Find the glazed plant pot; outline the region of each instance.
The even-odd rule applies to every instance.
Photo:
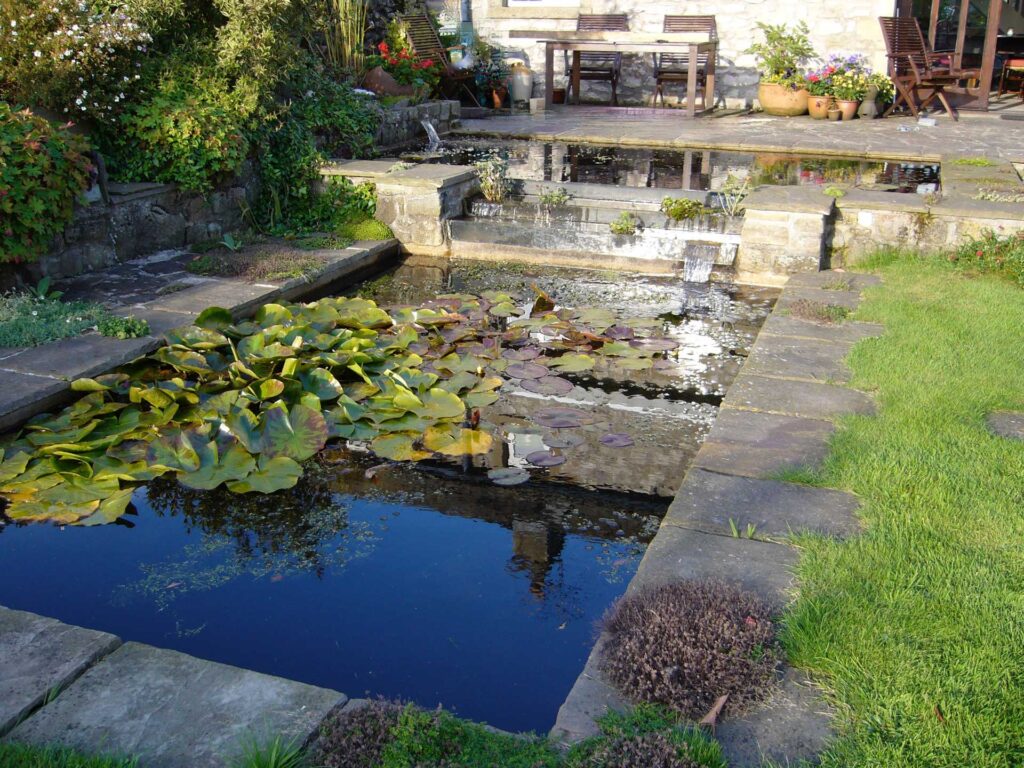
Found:
[[[839,121],[842,115],[841,109],[836,108],[832,108],[827,111],[828,121]]]
[[[502,86],[492,90],[492,101],[494,109],[500,109],[503,105],[505,99],[508,93],[507,87]]]
[[[847,121],[855,118],[860,104],[860,100],[843,100],[837,99],[836,103],[842,115],[842,120]]]
[[[809,92],[805,89],[794,90],[786,86],[774,83],[765,83],[761,82],[758,89],[758,97],[762,110],[769,115],[784,116],[799,116],[807,113],[808,109]]]
[[[820,96],[810,95],[808,101],[808,111],[811,118],[816,119],[823,120],[827,118],[829,105],[832,97],[826,96]]]

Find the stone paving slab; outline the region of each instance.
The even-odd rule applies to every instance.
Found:
[[[53,692],[64,688],[101,657],[106,656],[121,644],[120,639],[110,634],[68,625],[53,619],[0,607],[0,736],[9,731]]]
[[[837,290],[838,286],[847,285],[850,287],[840,289],[850,291],[862,291],[864,288],[881,284],[881,278],[875,274],[860,273],[832,270],[824,270],[816,272],[804,272],[791,275],[786,285],[787,288],[814,288],[830,290]],[[887,197],[891,199],[892,195],[887,193]]]
[[[599,730],[595,721],[610,711],[625,711],[629,706],[629,700],[605,679],[600,669],[600,660],[606,638],[602,635],[595,645],[583,670],[557,714],[556,722],[550,733],[551,737],[562,742],[571,743],[585,739],[598,734]]]
[[[854,495],[842,491],[810,487],[772,480],[725,475],[693,468],[680,487],[664,519],[662,524],[728,536],[732,535],[731,520],[743,536],[749,524],[756,527],[753,538],[782,539],[794,533],[805,531],[840,537],[856,534],[860,528],[855,514],[860,502]]]
[[[829,441],[835,429],[834,423],[824,420],[792,417],[746,410],[724,408],[719,411],[711,430],[694,459],[691,466],[739,476],[762,477],[776,474],[782,470],[818,466],[828,454]]]
[[[258,306],[271,300],[278,294],[279,290],[276,286],[269,284],[251,284],[234,281],[211,280],[201,284],[156,298],[145,303],[148,307],[167,311],[188,312],[196,314],[211,306],[229,307],[236,318],[244,316],[254,311]]]
[[[847,414],[873,415],[875,411],[874,403],[869,396],[862,392],[841,386],[821,383],[773,378],[741,372],[732,385],[722,408],[735,408],[814,419],[832,420]]]
[[[1024,440],[1024,412],[1004,411],[997,411],[987,415],[987,422],[990,428],[995,434],[1009,439]]]
[[[751,374],[828,382],[845,383],[851,379],[851,373],[844,361],[853,345],[846,342],[797,339],[780,336],[765,336],[758,339],[742,369]]]
[[[794,338],[817,339],[830,342],[851,343],[867,338],[879,337],[884,331],[884,325],[854,321],[846,321],[836,324],[825,324],[799,319],[789,315],[772,313],[763,324],[759,334],[760,339],[766,336],[785,336]]]
[[[634,578],[627,589],[627,595],[647,586],[672,583],[688,579],[715,579],[735,584],[760,596],[771,605],[780,608],[787,603],[794,584],[793,570],[798,560],[797,550],[787,545],[714,534],[663,523],[655,538],[649,546]]]
[[[832,716],[830,709],[818,692],[811,687],[805,674],[788,667],[778,688],[765,705],[741,718],[727,718],[716,728],[715,737],[720,743],[729,766],[762,766],[767,759],[777,766],[794,765],[804,760],[812,762],[827,746],[832,734],[830,727]]]
[[[181,653],[128,642],[86,672],[57,697],[10,733],[7,739],[37,745],[55,744],[93,753],[100,752],[138,756],[144,768],[218,768],[229,764],[249,740],[264,741],[278,736],[303,743],[311,739],[325,716],[348,699],[338,692],[212,662],[203,661]]]
[[[855,310],[861,302],[861,293],[857,291],[826,290],[821,288],[801,287],[797,286],[785,290],[779,298],[776,305],[777,308],[788,308],[798,301],[803,300],[844,307],[850,310]]]
[[[0,369],[0,432],[13,428],[34,414],[53,409],[67,400],[70,395],[70,390],[65,382],[49,377],[19,373],[13,371]]]
[[[91,333],[61,340],[32,348],[13,358],[0,364],[1,369],[50,377],[70,382],[78,378],[95,376],[149,353],[161,345],[161,340],[154,336],[122,340]]]

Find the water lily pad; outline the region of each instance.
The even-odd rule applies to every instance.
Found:
[[[651,338],[642,340],[638,348],[646,351],[657,352],[662,352],[676,349],[680,346],[678,342],[674,340],[665,338]]]
[[[628,447],[634,445],[634,441],[632,437],[625,433],[608,433],[599,438],[599,442],[607,447],[620,448]]]
[[[536,451],[527,455],[526,460],[535,466],[542,467],[551,467],[558,466],[565,463],[566,459],[564,456],[556,455],[547,451]]]
[[[623,370],[636,371],[653,369],[654,361],[650,358],[630,358],[622,357],[615,360],[615,365]]]
[[[550,448],[559,449],[569,449],[579,447],[585,443],[585,439],[580,435],[564,431],[556,434],[545,434],[542,439],[545,445]]]
[[[531,346],[527,346],[514,349],[505,349],[502,353],[503,358],[514,361],[524,362],[536,359],[541,355],[541,351],[537,347]]]
[[[592,370],[596,362],[595,358],[589,355],[568,353],[550,360],[547,364],[551,367],[560,369],[563,372],[579,372]]]
[[[505,370],[506,375],[513,378],[520,379],[538,379],[546,376],[550,373],[546,367],[535,363],[526,362],[510,364]]]
[[[371,443],[371,449],[380,457],[397,461],[413,461],[428,458],[433,454],[415,448],[415,435],[407,433],[397,433],[375,438]]]
[[[327,425],[321,412],[299,404],[294,405],[289,409],[281,402],[265,410],[262,421],[260,449],[263,454],[270,457],[286,456],[297,461],[302,461],[311,457],[324,447],[327,437]]]
[[[532,416],[533,421],[540,425],[555,429],[577,428],[594,421],[593,417],[586,413],[572,408],[552,407],[535,412]]]
[[[527,482],[530,478],[530,473],[519,467],[505,467],[492,469],[488,471],[487,476],[494,484],[502,486],[512,486],[521,484]]]
[[[548,375],[535,379],[524,379],[519,382],[522,388],[528,391],[543,395],[553,396],[564,395],[570,392],[574,389],[574,385],[567,380],[557,376]]]
[[[621,325],[617,325],[606,329],[603,334],[611,339],[620,340],[629,340],[634,338],[635,334],[633,328]]]
[[[424,433],[423,440],[424,447],[431,451],[454,457],[487,453],[490,449],[493,442],[492,435],[479,429],[455,428],[447,426],[436,426],[430,428]]]
[[[294,487],[302,473],[301,465],[289,457],[279,456],[271,458],[265,456],[260,458],[257,468],[242,480],[228,483],[229,490],[238,493],[256,492],[261,493],[271,493],[276,491]]]

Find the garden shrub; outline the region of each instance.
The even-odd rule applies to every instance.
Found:
[[[994,230],[986,230],[980,237],[967,240],[948,258],[959,267],[964,269],[998,274],[1010,279],[1024,288],[1024,231],[1005,236],[997,234]]]
[[[611,681],[635,700],[662,704],[694,720],[706,715],[720,695],[728,695],[723,712],[734,714],[764,697],[773,683],[780,658],[775,638],[775,630],[768,607],[756,596],[737,587],[713,581],[691,580],[639,591],[618,601],[604,622],[609,638],[601,663]]]
[[[75,200],[88,186],[92,166],[86,154],[88,146],[87,140],[27,111],[16,111],[7,103],[0,100],[0,212],[3,224],[0,230],[0,262],[17,262],[34,260],[46,250],[55,234],[62,230],[73,214]]]

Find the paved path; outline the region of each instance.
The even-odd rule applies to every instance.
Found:
[[[138,756],[141,768],[220,768],[229,764],[248,746],[280,737],[286,742],[309,743],[328,713],[350,702],[339,692],[199,659],[180,653],[135,643],[124,643],[113,635],[66,625],[52,619],[0,607],[0,735],[4,740],[42,746],[51,744],[71,747],[89,754]]]
[[[867,276],[853,275],[849,291],[823,290],[835,275],[829,272],[792,276],[759,336],[746,364],[726,396],[720,414],[692,464],[626,594],[651,585],[694,578],[713,578],[739,584],[782,609],[796,586],[792,572],[799,555],[787,542],[792,532],[808,531],[840,538],[858,533],[857,498],[845,492],[794,485],[771,479],[786,469],[817,465],[825,458],[836,418],[847,413],[873,413],[874,403],[864,394],[840,385],[850,377],[843,361],[856,341],[882,333],[882,326],[853,322],[828,327],[789,316],[787,309],[799,297],[853,308],[860,302],[860,289],[876,280]],[[765,757],[784,765],[815,758],[831,738],[830,717],[827,706],[800,671],[786,669],[770,702],[744,717],[724,720],[716,734],[732,767],[760,766]],[[629,703],[604,679],[600,669],[601,637],[559,714],[552,736],[572,742],[596,733],[595,719],[609,709],[624,709]],[[734,525],[743,537],[733,536]]]
[[[940,116],[935,127],[919,127],[913,118],[903,117],[835,123],[817,121],[807,117],[781,118],[758,114],[706,117],[688,121],[672,110],[617,110],[589,107],[557,107],[547,112],[481,119],[464,119],[457,133],[482,134],[512,138],[530,138],[562,142],[708,148],[747,152],[770,152],[854,156],[882,159],[892,158],[936,162],[949,155],[986,156],[1024,163],[1024,121],[1002,119],[996,114],[964,114],[958,123]]]
[[[265,303],[313,295],[345,277],[356,281],[397,254],[397,241],[361,242],[345,249],[318,252],[328,257],[326,268],[315,277],[254,284],[232,279],[200,277],[188,272],[184,264],[194,256],[178,252],[165,252],[73,278],[59,284],[66,300],[77,299],[102,303],[119,315],[131,314],[149,322],[151,335],[139,339],[119,340],[91,333],[28,349],[0,348],[0,376],[5,384],[0,390],[0,432],[13,428],[31,416],[63,404],[70,395],[69,385],[75,378],[96,376],[148,353],[165,343],[164,335],[169,329],[190,323],[197,314],[211,305],[229,308],[237,318],[248,315]]]

